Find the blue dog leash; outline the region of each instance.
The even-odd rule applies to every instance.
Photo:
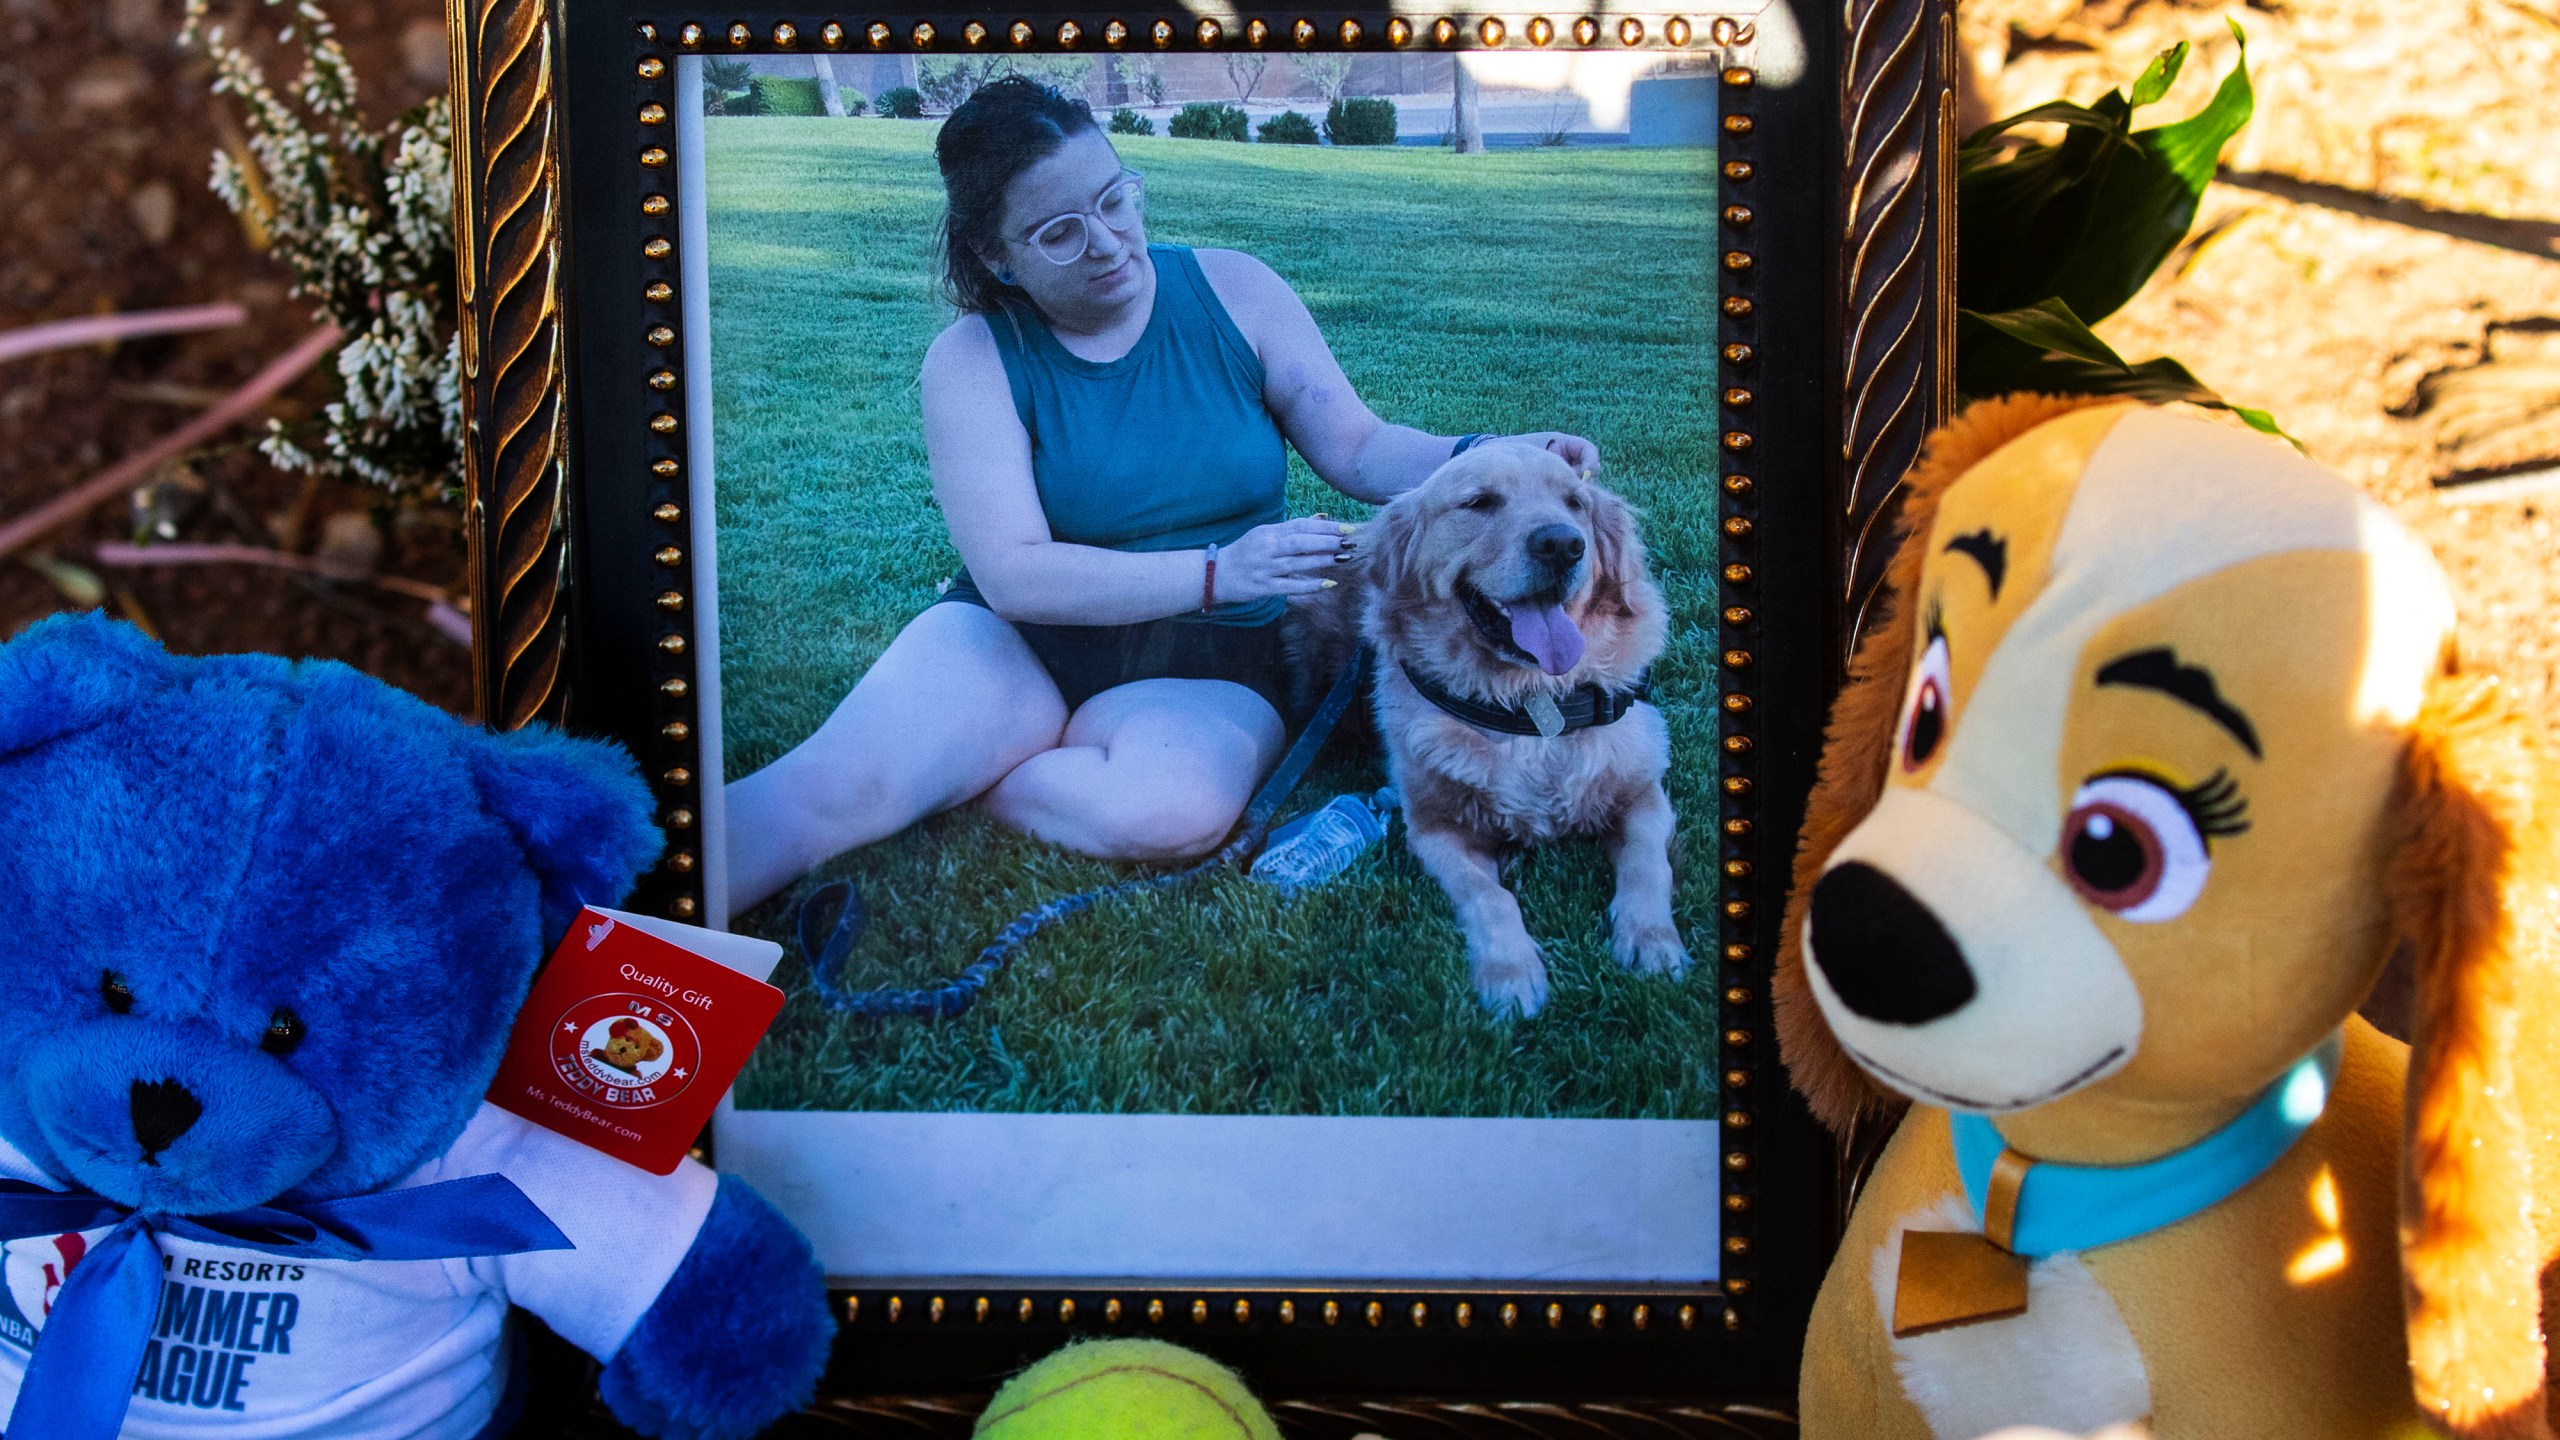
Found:
[[[205,1217],[135,1210],[89,1191],[54,1191],[20,1181],[0,1180],[0,1240],[114,1227],[67,1275],[30,1355],[6,1432],[29,1440],[113,1440],[122,1424],[160,1303],[165,1264],[156,1240],[159,1234],[286,1257],[331,1260],[428,1260],[575,1248],[524,1192],[503,1176],[484,1174],[421,1186],[303,1204],[275,1203]]]
[[[1101,903],[1146,891],[1174,888],[1250,855],[1269,830],[1274,816],[1303,777],[1355,697],[1369,658],[1364,648],[1347,664],[1278,766],[1252,798],[1235,834],[1214,854],[1182,870],[1132,880],[1051,900],[1016,917],[954,979],[929,988],[845,990],[835,980],[868,922],[868,910],[852,882],[840,880],[822,885],[802,901],[797,914],[798,948],[820,1002],[833,1011],[864,1016],[955,1017],[963,1013],[1030,938],[1051,925]]]

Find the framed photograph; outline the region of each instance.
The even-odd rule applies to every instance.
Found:
[[[948,9],[884,14],[465,0],[453,9],[479,698],[490,724],[549,720],[622,740],[660,791],[670,852],[632,907],[783,942],[785,1010],[721,1109],[708,1148],[811,1235],[843,1307],[830,1413],[965,1430],[966,1397],[1071,1335],[1158,1334],[1235,1362],[1301,1433],[1445,1433],[1479,1414],[1540,1434],[1649,1414],[1678,1433],[1784,1433],[1805,1321],[1854,1164],[1792,1102],[1771,1034],[1764,984],[1826,700],[1870,584],[1895,480],[1946,403],[1947,16],[1939,5],[1523,12]]]

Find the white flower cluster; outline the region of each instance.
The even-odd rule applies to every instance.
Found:
[[[459,498],[462,427],[460,356],[453,291],[451,117],[444,99],[422,104],[379,133],[366,128],[353,72],[326,13],[314,0],[263,0],[290,13],[277,43],[305,58],[290,101],[270,84],[255,58],[207,21],[207,0],[187,0],[184,42],[201,44],[216,64],[215,92],[238,95],[247,113],[247,156],[216,152],[210,185],[293,276],[293,293],[309,297],[348,336],[335,357],[343,391],[311,425],[290,428],[272,420],[261,450],[281,467],[360,479],[405,500],[451,501]]]

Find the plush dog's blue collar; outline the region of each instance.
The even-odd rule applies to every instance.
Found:
[[[2342,1036],[2334,1034],[2280,1078],[2244,1113],[2196,1143],[2151,1162],[2119,1167],[2033,1162],[2020,1185],[2011,1251],[2031,1257],[2091,1249],[2161,1229],[2212,1207],[2271,1168],[2324,1111],[2341,1061]],[[1984,1214],[1994,1164],[2007,1147],[1991,1121],[1979,1115],[1950,1115],[1954,1154],[1967,1195],[1977,1215]]]

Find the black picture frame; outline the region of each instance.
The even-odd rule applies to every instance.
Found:
[[[827,49],[1060,49],[1613,47],[1631,17],[1651,44],[1715,57],[1720,72],[1721,650],[1728,690],[1748,701],[1723,713],[1723,809],[1713,830],[1725,879],[1715,961],[1724,1000],[1725,1278],[1705,1289],[1199,1287],[1138,1275],[1121,1284],[959,1281],[840,1291],[844,1333],[808,1433],[966,1433],[972,1401],[1010,1370],[1075,1335],[1156,1333],[1240,1365],[1297,1434],[1784,1434],[1805,1326],[1862,1154],[1819,1130],[1787,1087],[1770,1024],[1766,979],[1827,699],[1875,581],[1895,484],[1951,401],[1952,7],[1946,0],[1854,0],[1841,11],[1787,1],[1712,11],[1195,10],[1040,3],[1000,12],[952,6],[881,13],[755,4],[719,11],[644,0],[458,0],[451,6],[477,694],[490,725],[551,721],[627,744],[659,791],[670,854],[629,902],[635,909],[694,919],[702,902],[694,849],[700,765],[687,543],[672,89],[677,55]],[[1783,77],[1762,62],[1784,38]]]

